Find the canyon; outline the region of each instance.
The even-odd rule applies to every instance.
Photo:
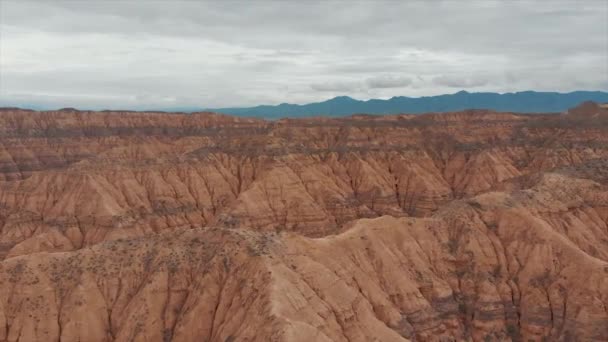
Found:
[[[561,114],[528,114],[474,110],[443,113],[376,115],[267,120],[204,112],[188,113],[58,110],[44,112],[0,107],[0,341],[591,341],[608,341],[608,106],[587,101]]]

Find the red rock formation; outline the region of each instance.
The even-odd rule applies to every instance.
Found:
[[[479,111],[413,116],[403,115],[268,121],[204,113],[190,115],[165,113],[0,110],[0,322],[0,340],[18,341],[171,341],[259,341],[480,340],[608,340],[608,128],[601,115],[579,114],[603,110],[585,104],[566,115],[524,115]]]

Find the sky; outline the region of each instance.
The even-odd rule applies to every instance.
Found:
[[[547,91],[608,90],[608,0],[549,0],[459,1],[455,0],[397,1],[166,1],[59,1],[0,0],[0,106],[18,106],[34,108],[130,109],[201,108],[235,107],[267,104],[316,102],[343,95],[359,99],[425,96],[456,92],[460,90],[506,92],[529,90]]]

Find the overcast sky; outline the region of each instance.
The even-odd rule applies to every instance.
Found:
[[[0,0],[0,105],[16,105],[34,107],[122,108],[141,109],[188,107],[204,108],[266,104],[316,102],[340,95],[361,99],[432,95],[456,92],[460,90],[507,92],[525,90],[569,91],[576,90],[608,90],[608,0],[468,1],[310,1],[139,1],[20,1]]]

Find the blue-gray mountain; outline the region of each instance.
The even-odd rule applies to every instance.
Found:
[[[463,90],[457,93],[435,96],[414,98],[401,96],[386,100],[374,99],[363,101],[344,96],[338,97],[322,102],[301,105],[284,103],[276,106],[266,105],[244,108],[229,108],[207,109],[216,112],[244,116],[258,117],[274,119],[284,117],[331,116],[342,116],[360,113],[373,114],[416,113],[458,111],[468,109],[489,109],[499,111],[529,113],[539,113],[562,112],[585,101],[608,102],[608,93],[600,91],[578,91],[567,93],[526,91],[522,92],[500,94],[496,93],[470,93]]]

